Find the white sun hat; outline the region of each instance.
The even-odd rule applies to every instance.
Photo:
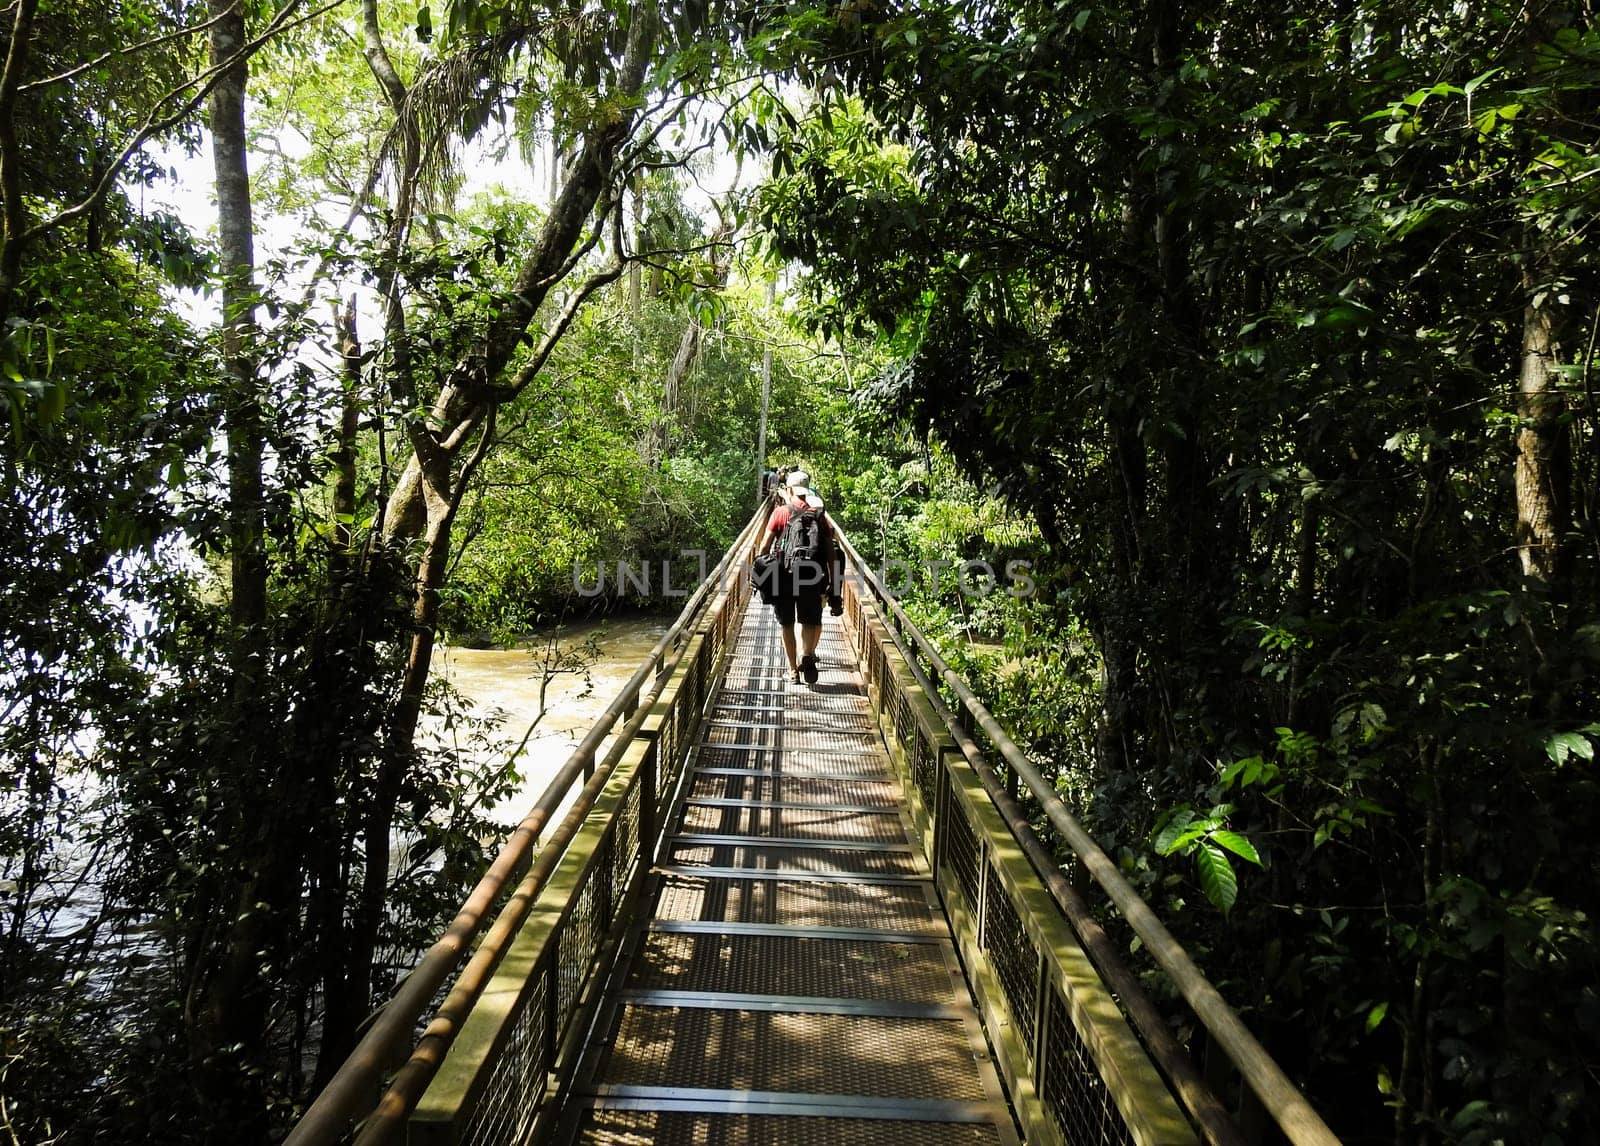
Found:
[[[808,487],[810,482],[810,476],[805,470],[793,470],[785,477],[786,485],[790,487]]]

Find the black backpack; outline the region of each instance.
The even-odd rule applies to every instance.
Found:
[[[821,562],[825,555],[826,539],[824,515],[822,510],[811,508],[803,508],[796,511],[792,511],[779,543],[782,566],[787,571],[793,571],[802,564]]]

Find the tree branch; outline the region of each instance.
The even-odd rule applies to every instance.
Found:
[[[146,142],[189,116],[206,100],[230,69],[250,58],[278,34],[304,24],[344,4],[347,0],[331,0],[321,7],[293,20],[288,19],[303,0],[289,0],[260,35],[246,43],[229,58],[218,62],[160,98],[151,110],[144,123],[130,139],[85,199],[36,224],[20,235],[18,241],[24,245],[95,210],[110,192],[126,165]],[[157,119],[158,110],[191,89],[197,89],[170,115]]]
[[[407,89],[397,72],[383,42],[378,13],[377,0],[361,0],[361,21],[364,45],[364,55],[390,106],[397,113],[401,113],[407,94]]]
[[[132,45],[111,50],[68,70],[46,78],[23,84],[18,88],[18,92],[29,92],[71,80],[84,73],[118,56],[129,56],[159,45],[207,31],[223,16],[219,14],[200,23],[175,30]]]
[[[547,333],[532,357],[518,372],[509,385],[491,388],[490,393],[494,401],[501,402],[510,401],[522,393],[539,374],[551,354],[587,299],[596,290],[620,277],[624,264],[620,259],[608,268],[590,277],[568,300],[556,322]]]

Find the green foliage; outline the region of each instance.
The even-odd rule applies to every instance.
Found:
[[[1209,901],[1226,915],[1233,907],[1238,897],[1238,883],[1226,853],[1231,853],[1259,867],[1262,861],[1254,845],[1245,837],[1224,827],[1233,809],[1231,805],[1216,805],[1202,817],[1190,806],[1184,803],[1159,819],[1150,846],[1160,856],[1193,856],[1201,889]]]
[[[107,957],[92,978],[82,962],[83,936],[124,934],[125,923],[77,883],[116,838],[95,806],[100,774],[86,755],[105,729],[145,702],[143,660],[153,604],[172,589],[159,563],[189,516],[183,501],[167,494],[166,478],[209,444],[213,415],[199,382],[206,365],[203,348],[185,324],[170,314],[151,276],[120,255],[67,253],[30,264],[22,290],[27,303],[11,320],[6,359],[25,382],[5,396],[9,424],[0,436],[0,561],[9,572],[0,604],[0,680],[8,697],[0,727],[0,884],[7,890],[0,967],[5,1092],[15,1132],[41,1136],[85,1118],[84,1096],[111,1075],[122,1097],[142,1103],[151,1097],[120,1071],[145,1054],[163,1016],[150,1011],[152,1025],[137,1033],[115,1023],[148,1003],[134,958]]]
[[[1593,1137],[1595,948],[1589,930],[1597,868],[1586,837],[1597,793],[1589,760],[1599,664],[1582,605],[1597,593],[1595,406],[1584,385],[1594,305],[1592,100],[1600,38],[1587,9],[1463,10],[1425,4],[1303,12],[1243,3],[1200,12],[1158,3],[1091,11],[1022,2],[996,8],[854,9],[798,16],[772,50],[799,77],[826,74],[805,117],[772,129],[776,178],[761,200],[779,249],[812,265],[810,316],[825,331],[875,330],[894,360],[864,388],[864,405],[891,431],[941,441],[964,475],[1037,525],[1037,575],[1056,630],[1085,634],[1079,702],[1057,697],[1049,714],[1086,730],[1059,773],[1093,827],[1348,1137],[1551,1140]],[[1522,578],[1512,470],[1534,421],[1511,399],[1526,315],[1539,310],[1554,324],[1564,414],[1551,451],[1572,459],[1553,479],[1570,509],[1563,573],[1545,584]],[[907,519],[893,461],[859,482],[858,526],[888,552]],[[1226,915],[1190,906],[1171,850]],[[1000,709],[1016,676],[979,669],[978,680]],[[1463,877],[1485,892],[1458,911],[1439,897]],[[1554,947],[1519,913],[1537,900]],[[1245,839],[1262,868],[1224,843]]]
[[[1547,737],[1544,744],[1545,750],[1553,763],[1560,765],[1566,762],[1569,756],[1585,761],[1593,762],[1595,755],[1593,736],[1600,732],[1600,724],[1590,724],[1576,731],[1556,732]]]
[[[142,207],[165,165],[139,152],[106,199],[25,246],[11,241],[0,296],[0,491],[8,588],[1,606],[0,867],[7,917],[0,931],[0,1017],[6,1128],[22,1140],[265,1140],[304,1103],[312,1050],[325,1076],[369,1011],[449,917],[504,831],[486,812],[518,784],[514,747],[457,699],[418,680],[435,600],[448,627],[517,636],[562,610],[579,560],[721,551],[752,508],[761,347],[774,345],[773,448],[822,452],[839,438],[820,380],[830,368],[742,278],[724,289],[732,259],[682,192],[694,135],[686,115],[669,147],[664,106],[722,77],[733,41],[704,33],[718,12],[698,5],[665,14],[652,60],[649,141],[617,132],[643,105],[620,86],[621,50],[644,10],[474,3],[429,7],[379,4],[379,31],[409,95],[402,126],[371,74],[359,12],[337,6],[278,30],[248,63],[252,170],[257,230],[257,323],[224,349],[187,328],[176,289],[215,289],[217,265],[186,219]],[[208,54],[204,5],[124,5],[109,13],[43,4],[2,163],[22,187],[7,224],[47,219],[83,200],[139,124],[179,110]],[[417,594],[423,547],[379,532],[408,447],[425,440],[449,391],[498,408],[443,543],[453,568]],[[564,181],[600,180],[572,247],[529,269],[551,220],[522,187],[462,201],[463,166],[517,152],[542,167],[559,150]],[[623,252],[652,259],[643,313],[601,290],[562,338],[567,291]],[[630,186],[647,191],[645,217],[616,250],[610,216]],[[413,131],[424,146],[409,216],[391,179]],[[265,616],[231,598],[257,557],[268,569]],[[669,401],[662,382],[687,331],[700,335],[699,351]],[[560,345],[514,395],[506,387],[546,332]],[[179,117],[158,142],[194,149],[202,117]],[[596,136],[608,140],[596,172],[569,162]],[[515,330],[503,318],[529,303],[530,274],[539,309]],[[413,735],[417,704],[441,740]],[[263,463],[259,502],[246,473],[250,457]],[[271,12],[247,5],[248,36]],[[395,287],[394,312],[366,288]],[[497,365],[478,376],[486,339]]]
[[[766,314],[759,287],[736,283],[714,295],[718,304],[708,311],[687,291],[646,295],[636,324],[625,291],[609,293],[585,310],[549,367],[550,384],[530,391],[508,409],[503,448],[486,464],[463,512],[464,552],[446,599],[446,626],[455,633],[484,634],[507,643],[550,619],[620,602],[613,574],[619,562],[656,569],[650,606],[675,610],[681,602],[662,596],[661,563],[674,563],[673,590],[682,589],[684,571],[699,568],[687,553],[704,552],[708,569],[732,540],[753,508],[757,469],[753,450],[761,402],[761,348],[775,342],[768,456],[817,458],[819,476],[837,469],[845,481],[849,470],[830,461],[844,441],[840,399],[828,389],[827,362],[789,332],[781,315]],[[671,408],[664,406],[663,384],[688,325],[699,323],[703,330],[698,355]],[[651,193],[654,217],[692,224],[681,204],[670,206],[660,188]],[[598,600],[581,599],[577,586],[592,588],[605,568],[606,590]],[[515,244],[521,222],[506,225],[506,240]],[[694,245],[681,231],[669,241]]]
[[[22,168],[19,174],[40,217],[84,201],[144,121],[170,110],[169,92],[180,86],[204,52],[204,36],[185,31],[204,21],[205,6],[183,0],[136,0],[102,8],[72,4],[41,4],[30,49],[29,82],[19,90],[16,117]],[[127,246],[147,256],[161,251],[160,236],[150,231],[128,190],[153,186],[164,170],[152,155],[135,154],[124,178],[103,206],[82,218],[81,243],[90,253]],[[185,121],[174,126],[175,143],[190,150],[199,144],[199,124]],[[163,233],[185,247],[192,246],[180,222],[168,219]]]

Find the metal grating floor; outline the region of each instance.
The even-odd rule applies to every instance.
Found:
[[[871,1016],[665,1007],[653,1005],[626,1007],[605,1078],[614,1085],[844,1095],[891,1098],[982,1100],[985,1095],[960,1023],[939,1019],[908,1019]]]
[[[747,611],[733,656],[691,762],[685,797],[653,877],[653,890],[567,1099],[562,1140],[590,1144],[654,1143],[777,1146],[1015,1145],[1019,1140],[922,858],[909,841],[899,791],[841,626],[826,618],[816,685],[791,685],[771,611],[757,606]]]
[[[915,885],[813,882],[682,875],[663,876],[655,911],[655,918],[673,920],[709,919],[743,923],[779,923],[801,928],[850,927],[943,934],[943,927],[931,917],[923,890]]]
[[[799,806],[774,807],[726,804],[713,805],[693,803],[685,809],[682,826],[686,834],[722,834],[779,838],[846,841],[877,840],[887,843],[904,842],[903,830],[894,809],[865,809],[842,805],[825,805],[816,809]]]
[[[582,1140],[619,1146],[989,1146],[1004,1141],[993,1126],[982,1124],[896,1122],[858,1118],[816,1118],[800,1125],[795,1118],[766,1115],[742,1116],[683,1114],[651,1110],[606,1109],[589,1111],[582,1126]]]
[[[890,1000],[936,1004],[946,1002],[950,989],[947,970],[936,946],[925,942],[882,942],[869,939],[798,938],[785,934],[737,934],[652,932],[627,986],[647,990],[685,990],[727,993],[734,985],[740,993],[780,996]]]
[[[892,783],[868,779],[854,780],[823,779],[788,776],[701,773],[695,779],[690,795],[691,801],[722,799],[751,802],[837,804],[879,807],[894,811],[899,805],[898,791]]]

